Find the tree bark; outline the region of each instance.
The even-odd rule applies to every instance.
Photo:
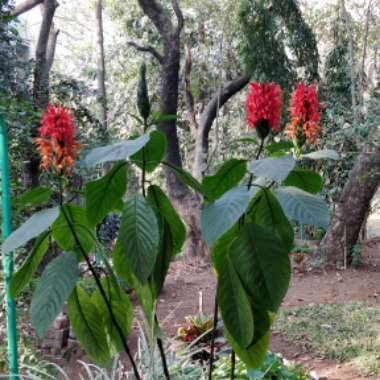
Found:
[[[340,0],[341,11],[342,13],[342,18],[346,29],[348,40],[349,64],[350,68],[351,90],[351,100],[354,113],[356,122],[356,113],[357,115],[356,108],[357,104],[356,100],[355,71],[355,66],[353,48],[354,50],[353,43],[353,36],[351,26],[349,19],[348,14],[345,3],[345,0]]]
[[[25,0],[24,2],[17,4],[11,12],[12,17],[16,17],[30,10],[36,6],[42,3],[45,0]]]
[[[148,51],[157,59],[160,64],[160,75],[161,79],[160,88],[160,112],[164,115],[177,115],[178,103],[180,56],[180,34],[184,23],[182,14],[178,4],[177,0],[172,0],[172,6],[177,19],[177,25],[174,24],[168,11],[156,0],[138,0],[140,7],[153,23],[161,36],[163,47],[163,51],[162,55],[151,47],[143,47],[144,51]],[[173,171],[168,168],[165,169],[166,179],[166,186],[170,197],[174,205],[181,215],[188,227],[188,237],[187,241],[186,254],[201,260],[206,260],[207,251],[200,228],[200,200],[198,196],[192,194],[177,177]],[[182,168],[182,162],[176,125],[176,120],[166,120],[159,123],[158,129],[166,135],[168,144],[168,148],[166,156],[166,160],[172,164]]]
[[[56,0],[44,0],[42,6],[42,21],[36,48],[36,59],[34,71],[33,94],[33,102],[36,110],[43,110],[47,105],[49,101],[49,77],[54,58],[57,39],[59,32],[54,28],[53,19],[58,4]],[[39,182],[39,165],[40,161],[33,147],[31,147],[29,155],[30,158],[27,164],[27,187],[33,187],[38,186]],[[32,137],[37,137],[37,125],[31,130]]]
[[[231,97],[240,91],[249,83],[250,77],[249,75],[244,75],[232,80],[221,86],[206,106],[201,115],[195,138],[195,146],[193,170],[193,174],[198,180],[202,180],[206,172],[209,147],[209,134],[212,126],[218,113],[219,109],[223,107]]]
[[[347,252],[347,259],[350,264],[352,250],[353,246],[357,243],[362,225],[365,221],[372,199],[378,189],[380,182],[380,145],[372,146],[367,144],[359,155],[346,183],[342,192],[339,202],[337,203],[335,212],[332,218],[330,228],[321,242],[320,247],[322,253],[327,254],[327,259],[329,264],[335,264],[343,260],[345,252]]]
[[[360,82],[361,90],[363,93],[363,90],[365,86],[365,65],[367,54],[368,43],[369,31],[370,22],[372,11],[372,0],[369,0],[367,10],[366,17],[364,34],[363,41],[363,50],[361,67],[360,74]]]
[[[108,128],[108,109],[107,102],[106,83],[105,85],[106,77],[105,61],[104,44],[103,19],[103,5],[102,0],[97,0],[96,7],[96,16],[97,38],[97,44],[98,48],[97,55],[97,77],[98,91],[100,107],[100,121],[102,130],[105,135]]]

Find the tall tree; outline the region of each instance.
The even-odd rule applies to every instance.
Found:
[[[346,254],[349,263],[352,258],[352,248],[357,242],[361,228],[365,222],[370,208],[371,202],[380,184],[380,82],[377,87],[374,91],[368,114],[368,119],[372,126],[370,135],[362,148],[348,177],[336,206],[329,231],[326,234],[320,244],[321,251],[327,254],[328,261],[334,264],[341,261]]]
[[[103,18],[103,0],[96,0],[96,16],[97,38],[97,75],[98,91],[98,95],[100,106],[100,122],[103,133],[106,134],[108,126],[108,107],[107,103],[106,82],[106,71],[105,62],[104,41]]]
[[[160,93],[161,113],[166,114],[177,114],[178,104],[179,69],[181,48],[180,35],[184,22],[183,14],[176,0],[171,1],[172,7],[177,19],[176,25],[173,24],[169,11],[157,0],[139,0],[139,4],[144,12],[152,21],[160,35],[163,47],[162,55],[150,46],[140,46],[133,44],[138,50],[150,52],[161,65],[161,89]],[[189,79],[191,68],[191,57],[188,49],[186,54],[184,78],[185,97],[187,106],[192,119],[192,130],[195,142],[193,173],[201,181],[206,173],[209,147],[209,134],[220,109],[237,93],[247,85],[254,71],[259,72],[258,63],[266,60],[259,57],[269,48],[267,44],[264,50],[251,50],[250,54],[255,56],[257,62],[250,62],[235,79],[229,80],[221,84],[205,106],[198,122],[193,107],[194,98],[190,89]],[[248,44],[252,49],[256,48],[253,41],[266,41],[267,23],[271,22],[272,12],[276,17],[280,17],[288,28],[291,44],[296,55],[311,77],[317,77],[318,55],[315,40],[311,31],[304,22],[297,4],[294,0],[282,0],[281,4],[274,6],[268,3],[259,10],[264,12],[264,16],[259,19],[264,25],[262,34],[256,35],[254,31]],[[190,229],[191,252],[195,255],[199,254],[204,255],[204,244],[201,237],[199,220],[200,202],[199,198],[191,196],[172,171],[168,168],[166,181],[170,196],[181,210],[182,214]],[[159,129],[166,134],[168,141],[168,147],[167,160],[172,164],[181,167],[182,163],[175,120],[160,122]],[[267,79],[275,79],[270,70],[280,66],[277,61],[268,71],[267,66],[262,65],[261,72],[266,74]],[[253,32],[257,26],[257,20],[246,20]],[[295,32],[300,32],[301,37],[297,37],[297,42],[291,35]],[[249,7],[255,4],[252,0],[245,0]],[[284,60],[288,60],[285,53],[285,45],[282,44]],[[273,37],[277,44],[280,42]]]

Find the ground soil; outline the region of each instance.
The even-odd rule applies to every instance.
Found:
[[[354,269],[325,271],[321,269],[313,268],[307,264],[303,263],[293,269],[293,274],[289,291],[282,307],[290,307],[320,303],[343,303],[351,301],[367,301],[373,303],[380,303],[380,239],[376,238],[363,245],[363,257],[364,265]],[[158,303],[158,316],[161,326],[167,337],[175,336],[179,327],[185,325],[185,316],[197,314],[201,311],[205,314],[212,314],[215,294],[215,276],[210,266],[206,265],[193,264],[179,260],[172,264],[166,283]],[[280,353],[287,359],[302,363],[309,369],[315,371],[322,378],[332,380],[354,380],[365,379],[356,374],[354,367],[350,363],[344,364],[318,357],[315,353],[306,351],[302,348],[290,343],[282,336],[274,331],[270,348],[273,352]],[[136,347],[137,328],[135,324],[135,332],[130,338],[130,347]],[[78,365],[69,366],[71,371],[77,375]],[[74,359],[71,363],[75,363]]]

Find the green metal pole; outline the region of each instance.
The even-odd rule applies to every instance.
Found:
[[[13,272],[13,253],[4,254],[2,259],[4,272],[6,309],[7,319],[8,356],[9,360],[9,371],[10,377],[18,379],[18,365],[17,344],[16,321],[16,316],[15,303],[10,291],[10,285]],[[2,236],[4,241],[11,233],[11,218],[10,195],[9,166],[8,155],[7,132],[3,116],[0,113],[0,162],[2,194]]]

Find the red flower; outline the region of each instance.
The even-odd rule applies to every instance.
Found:
[[[306,140],[313,144],[317,141],[321,128],[319,124],[320,118],[320,114],[319,112],[322,106],[318,98],[316,86],[312,85],[306,85],[302,83],[298,83],[295,90],[292,95],[291,104],[289,110],[291,114],[291,123],[286,126],[285,131],[286,134],[294,139],[298,138],[301,142]]]
[[[41,168],[46,171],[52,166],[58,175],[65,174],[70,175],[72,171],[79,146],[75,137],[75,127],[74,118],[70,110],[60,105],[54,106],[49,104],[43,115],[41,125],[39,129],[40,137],[35,139],[36,146],[41,156]]]
[[[264,83],[255,82],[250,84],[250,90],[247,97],[246,106],[246,111],[248,128],[255,128],[261,138],[265,138],[271,129],[274,132],[279,131],[280,127],[282,100],[282,92],[279,84],[266,82]]]

